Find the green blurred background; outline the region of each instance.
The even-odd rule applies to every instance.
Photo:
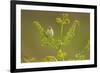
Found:
[[[57,34],[59,31],[60,26],[56,23],[56,18],[61,16],[61,14],[65,13],[69,14],[69,19],[71,20],[71,24],[65,25],[64,28],[64,33],[67,33],[68,29],[72,26],[73,21],[77,19],[78,20],[80,21],[80,25],[78,31],[75,32],[76,35],[69,45],[64,48],[64,51],[67,53],[68,57],[67,59],[69,60],[73,60],[74,55],[79,52],[85,47],[87,43],[90,38],[90,14],[88,13],[84,13],[68,12],[58,12],[48,11],[44,11],[28,10],[21,10],[21,62],[24,62],[23,57],[24,59],[24,57],[28,59],[28,58],[32,58],[32,57],[37,59],[41,59],[47,56],[55,56],[56,54],[56,50],[48,47],[41,47],[40,44],[40,39],[39,32],[36,27],[33,23],[33,21],[39,21],[41,25],[45,28],[45,30],[47,29],[50,24],[54,30],[54,32],[55,36],[59,36],[59,34]],[[89,59],[90,55],[88,54],[90,54],[90,50],[89,50],[85,53],[86,55],[86,59]]]

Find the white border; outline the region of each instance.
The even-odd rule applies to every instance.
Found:
[[[66,66],[79,65],[94,64],[94,9],[89,9],[79,8],[75,8],[61,7],[57,7],[43,6],[39,6],[31,5],[33,6],[29,5],[16,5],[16,68],[18,69],[29,68],[33,68],[46,67],[61,66]],[[90,60],[78,61],[71,61],[57,62],[46,62],[32,63],[21,63],[21,9],[30,10],[35,10],[50,11],[56,11],[71,12],[77,12],[86,13],[90,13],[90,37],[91,35],[90,39],[91,43],[90,41]]]

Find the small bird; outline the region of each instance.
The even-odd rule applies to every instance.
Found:
[[[46,32],[46,33],[49,37],[53,37],[54,33],[54,32],[51,26],[49,26]]]

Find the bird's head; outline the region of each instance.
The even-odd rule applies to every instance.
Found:
[[[48,29],[52,29],[51,25],[50,27],[49,25]]]

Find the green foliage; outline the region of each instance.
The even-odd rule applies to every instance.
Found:
[[[48,57],[44,58],[44,61],[48,61],[46,62],[51,61],[63,61],[61,60],[65,61],[64,60],[67,56],[67,54],[60,49],[60,50],[57,51],[57,55],[55,56],[46,56]]]
[[[58,61],[62,61],[63,60],[67,57],[67,53],[63,52],[60,48],[60,50],[58,50],[57,55],[58,56],[56,56]]]
[[[75,59],[78,60],[84,60],[85,59],[85,55],[78,53],[75,55]]]
[[[62,14],[62,16],[61,17],[57,17],[56,19],[56,23],[61,25],[70,24],[70,19],[68,17],[70,16],[67,14]]]
[[[76,34],[79,34],[75,32],[79,30],[78,29],[80,25],[80,21],[76,19],[77,20],[71,21],[70,17],[69,19],[69,14],[64,14],[66,13],[62,14],[60,15],[62,16],[60,16],[56,18],[55,17],[57,25],[59,25],[60,29],[59,28],[60,32],[58,32],[59,35],[57,39],[55,36],[55,32],[52,28],[53,27],[46,27],[49,28],[49,29],[46,30],[46,29],[44,29],[43,25],[38,22],[40,21],[33,21],[33,23],[36,27],[40,35],[40,40],[42,48],[43,47],[48,46],[46,47],[51,47],[52,49],[56,49],[56,55],[54,56],[47,56],[41,59],[37,59],[33,57],[32,58],[28,58],[24,57],[23,60],[25,62],[35,62],[40,61],[47,62],[51,61],[49,62],[54,61],[63,61],[67,59],[68,57],[68,56],[67,52],[64,52],[65,47],[64,49],[64,47],[69,45],[74,38]],[[90,47],[90,41],[89,39],[85,47],[75,54],[74,55],[74,60],[83,60],[87,58],[86,54],[84,53],[87,52],[88,52]],[[72,25],[68,30],[64,32],[64,29],[66,29],[65,25],[66,26],[71,24]],[[52,37],[51,35],[52,33]]]
[[[70,24],[70,22],[69,15],[67,14],[62,14],[62,16],[61,17],[57,17],[56,19],[56,23],[60,25],[61,29],[60,30],[60,41],[59,39],[60,43],[59,46],[63,46],[63,35],[64,25]]]
[[[57,51],[57,55],[55,56],[46,56],[46,57],[42,59],[38,59],[31,57],[33,58],[24,58],[26,57],[23,58],[24,62],[36,62],[41,61],[46,62],[53,61],[51,62],[56,61],[64,61],[64,60],[67,56],[67,54],[60,49],[60,50]]]
[[[35,24],[37,29],[38,29],[38,30],[40,34],[40,36],[41,46],[46,47],[44,46],[50,47],[57,50],[57,55],[55,56],[47,56],[41,61],[47,61],[45,62],[52,61],[60,61],[65,60],[66,57],[67,59],[67,53],[65,52],[63,52],[64,46],[68,45],[69,43],[70,45],[71,39],[72,41],[74,37],[75,37],[77,29],[78,29],[80,25],[80,21],[76,19],[77,20],[75,20],[71,23],[71,21],[68,14],[62,14],[61,16],[56,18],[56,22],[60,27],[60,32],[58,32],[59,36],[59,38],[55,38],[54,35],[55,37],[54,31],[51,26],[51,29],[46,30],[44,29],[42,24],[41,24],[37,21],[33,21],[33,24]],[[77,59],[81,60],[85,59],[85,56],[81,53],[77,53],[75,56],[76,61]],[[64,26],[69,25],[69,24],[73,24],[72,25],[68,30],[68,31],[64,33],[63,30],[64,32]],[[89,41],[88,43],[84,49],[84,50],[89,48]],[[52,35],[53,36],[49,36],[51,33]],[[31,60],[34,61],[35,61],[35,59]],[[49,33],[49,35],[47,34]]]
[[[90,48],[90,41],[89,39],[86,45],[83,49],[86,50]]]
[[[46,56],[45,58],[41,59],[37,59],[33,57],[31,58],[24,57],[23,60],[25,62],[39,62],[40,61],[45,62],[49,62],[60,61],[64,61],[68,56],[66,52],[65,53],[62,49],[58,49],[60,50],[57,50],[57,52],[56,56]],[[87,59],[87,57],[85,53],[86,52],[89,50],[90,46],[90,40],[88,40],[87,43],[83,49],[79,52],[74,55],[74,60],[83,60]]]
[[[42,60],[46,62],[51,61],[57,61],[56,57],[54,56],[48,56]]]
[[[46,32],[39,22],[35,21],[32,23],[35,24],[37,28],[40,33],[41,45],[42,46],[48,46],[52,48],[57,49],[57,46],[54,44],[58,41],[54,39],[54,38],[47,35]]]
[[[60,37],[59,39],[55,39],[54,37],[51,37],[47,35],[46,30],[44,30],[44,29],[38,21],[34,21],[33,24],[35,24],[40,33],[41,41],[41,45],[44,46],[48,46],[54,49],[60,50],[58,49],[60,49],[65,45],[69,44],[72,39],[74,38],[75,34],[76,27],[80,25],[80,22],[77,20],[74,21],[72,26],[68,31],[65,36],[64,34],[63,36],[64,25],[70,24],[70,22],[69,15],[67,14],[62,14],[62,16],[61,17],[57,17],[56,20],[57,24],[60,24],[61,25],[60,28],[61,26]]]
[[[32,57],[33,58],[28,58],[24,57],[23,60],[25,62],[36,62],[37,60],[36,59]]]
[[[90,47],[90,41],[89,39],[86,45],[80,52],[81,53],[76,53],[75,55],[75,59],[78,60],[83,60],[87,58],[87,55],[84,53],[88,52],[88,51]]]
[[[35,24],[41,35],[42,34],[43,35],[44,30],[40,23],[36,21],[32,22]]]
[[[77,20],[76,19],[73,23],[72,27],[70,28],[69,29],[67,33],[66,34],[63,39],[64,43],[64,45],[68,45],[70,42],[75,36],[75,32],[78,27],[80,24],[81,23]]]

